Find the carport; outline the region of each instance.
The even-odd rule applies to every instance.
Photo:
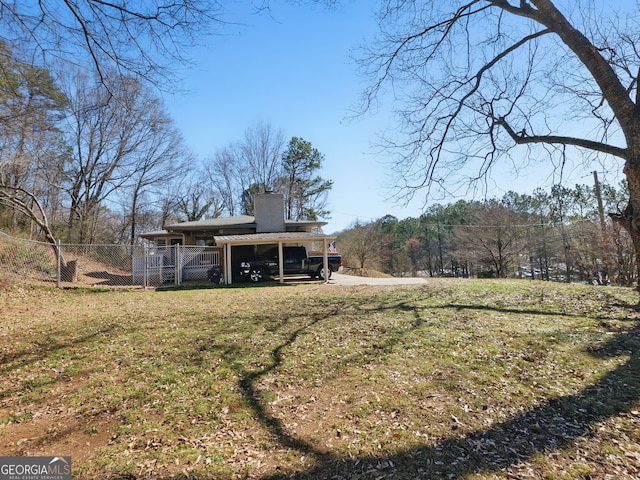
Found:
[[[232,248],[241,246],[278,245],[279,273],[279,278],[280,284],[284,282],[284,271],[283,246],[287,244],[292,244],[296,245],[322,242],[323,267],[326,273],[329,267],[328,258],[328,253],[329,243],[333,241],[337,237],[317,233],[307,232],[282,232],[278,233],[264,233],[229,235],[220,235],[214,236],[215,245],[223,247],[225,284],[232,284],[233,279],[232,264]],[[328,275],[325,275],[324,283],[328,283]]]

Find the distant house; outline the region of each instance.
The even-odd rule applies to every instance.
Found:
[[[143,233],[141,237],[153,243],[154,247],[167,247],[178,245],[219,249],[219,264],[223,267],[225,282],[232,283],[234,273],[243,259],[254,256],[271,247],[281,245],[304,245],[310,250],[315,249],[326,255],[329,243],[336,238],[321,233],[321,228],[327,222],[311,221],[293,221],[284,219],[284,195],[273,193],[257,194],[254,200],[255,217],[245,215],[186,222],[166,225],[162,231]]]

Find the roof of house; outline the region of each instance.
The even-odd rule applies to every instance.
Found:
[[[279,233],[265,233],[249,234],[227,235],[218,235],[214,236],[217,245],[225,244],[238,245],[243,245],[262,244],[272,242],[294,243],[301,242],[316,242],[329,240],[333,240],[337,237],[328,235],[310,232],[283,232]]]
[[[227,227],[240,226],[245,227],[255,223],[255,216],[239,215],[240,216],[223,217],[194,221],[181,222],[164,226],[166,230],[179,230],[183,231],[188,230],[196,230],[211,229]]]
[[[240,215],[239,216],[223,217],[195,221],[181,222],[164,226],[166,231],[178,230],[181,231],[202,230],[207,230],[219,228],[242,227],[246,228],[256,225],[255,216]],[[324,226],[328,222],[318,221],[305,221],[285,220],[285,225],[300,226]]]
[[[255,216],[239,215],[237,216],[223,217],[194,221],[181,222],[173,224],[166,225],[164,230],[153,232],[146,232],[140,236],[144,238],[154,238],[164,236],[169,236],[189,231],[201,231],[218,230],[222,229],[229,233],[233,230],[238,229],[252,229],[256,227]],[[327,222],[317,221],[303,221],[285,220],[285,227],[321,227],[327,224]]]

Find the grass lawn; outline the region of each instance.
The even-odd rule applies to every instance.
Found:
[[[520,281],[430,280],[424,287],[347,287],[319,284],[156,291],[59,290],[6,283],[0,285],[0,455],[72,455],[74,479],[230,479],[234,478],[457,479],[639,479],[640,475],[640,316],[637,293],[626,289]]]

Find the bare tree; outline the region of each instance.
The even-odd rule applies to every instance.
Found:
[[[389,241],[389,234],[383,231],[381,222],[373,222],[365,224],[356,221],[351,227],[342,233],[339,237],[340,248],[345,258],[346,267],[362,270],[366,268],[378,268],[380,264],[380,258],[382,253]]]
[[[185,147],[181,136],[174,126],[170,118],[165,114],[157,101],[147,104],[149,116],[145,127],[147,131],[143,136],[143,141],[136,150],[128,181],[117,192],[126,211],[129,225],[129,235],[128,239],[131,244],[135,243],[139,232],[138,219],[147,213],[151,206],[158,203],[162,191],[180,176],[184,175],[193,159]]]
[[[206,179],[209,186],[216,191],[229,215],[233,216],[238,214],[241,209],[240,201],[242,193],[247,186],[245,184],[248,180],[242,170],[242,158],[237,144],[232,144],[217,151],[210,159],[205,162]]]
[[[184,52],[196,43],[212,24],[220,21],[222,7],[220,2],[207,0],[160,0],[145,2],[78,0],[64,0],[22,1],[0,0],[0,23],[3,27],[3,37],[10,43],[33,47],[35,61],[45,66],[59,60],[66,62],[74,61],[83,66],[92,64],[106,85],[114,78],[111,72],[116,71],[121,75],[132,76],[158,84],[172,78],[171,72],[177,61],[185,61]]]
[[[484,204],[474,204],[470,217],[470,225],[456,227],[456,235],[459,248],[465,250],[467,258],[474,259],[479,263],[489,266],[498,278],[506,278],[519,268],[519,255],[526,251],[526,230],[522,225],[524,215],[508,208],[497,201],[489,201]]]
[[[281,156],[285,146],[285,138],[282,131],[274,129],[269,123],[259,122],[245,130],[243,138],[219,150],[204,164],[210,188],[216,191],[218,197],[222,199],[225,208],[230,215],[237,215],[243,212],[251,214],[253,210],[252,201],[254,193],[262,193],[266,190],[278,190],[283,173]]]
[[[249,185],[260,185],[267,189],[275,189],[279,180],[282,176],[282,168],[281,157],[286,142],[283,131],[274,129],[269,123],[259,122],[245,130],[244,137],[238,145],[242,158],[244,175],[250,178]]]
[[[107,199],[114,199],[123,193],[130,194],[129,214],[134,216],[142,194],[148,191],[151,185],[170,181],[179,171],[179,161],[183,155],[182,140],[163,110],[161,101],[139,82],[131,77],[120,77],[112,82],[112,90],[107,90],[99,80],[95,82],[81,74],[75,77],[74,91],[69,94],[72,105],[72,113],[69,117],[70,143],[73,147],[73,158],[66,171],[67,181],[64,188],[70,200],[68,226],[75,242],[92,243],[100,213]],[[132,233],[135,237],[135,221]]]
[[[216,190],[208,183],[201,180],[203,176],[197,173],[182,183],[181,192],[177,201],[178,211],[180,215],[184,217],[186,221],[197,221],[206,218],[217,218],[221,216],[224,210],[224,203]]]
[[[386,144],[397,153],[397,183],[404,194],[436,186],[451,189],[460,184],[459,172],[466,172],[472,181],[488,176],[501,158],[519,167],[542,155],[561,166],[574,157],[581,156],[586,161],[597,159],[619,169],[615,159],[621,159],[629,186],[629,198],[626,208],[610,216],[630,233],[636,252],[640,252],[640,125],[639,91],[640,51],[638,47],[637,4],[629,4],[629,10],[614,2],[581,2],[572,6],[548,0],[478,0],[444,2],[428,1],[386,2],[380,15],[381,35],[379,41],[361,58],[374,80],[365,97],[365,107],[370,108],[388,86],[392,88],[398,103],[400,127],[406,136]]]

